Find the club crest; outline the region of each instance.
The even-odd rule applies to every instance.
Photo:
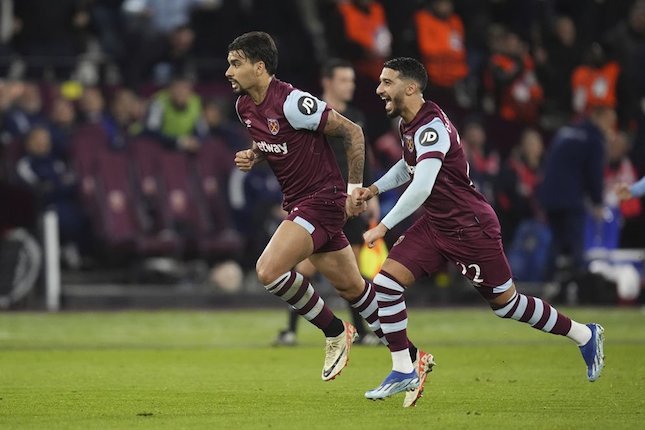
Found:
[[[272,135],[276,135],[279,132],[280,128],[279,123],[277,119],[267,119],[268,127],[268,128]]]
[[[408,135],[403,135],[403,139],[405,144],[405,146],[409,152],[412,152],[414,150],[414,146],[413,137]]]

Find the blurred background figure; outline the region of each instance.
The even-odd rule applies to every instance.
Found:
[[[569,117],[572,110],[571,102],[572,98],[572,90],[571,81],[566,78],[572,76],[574,70],[581,62],[581,45],[574,21],[568,16],[562,15],[555,18],[554,23],[545,36],[544,45],[536,49],[535,59],[537,75],[544,89],[544,105],[545,113],[549,114],[548,120],[555,121],[555,126],[562,126],[559,122],[565,120]]]
[[[576,67],[573,72],[571,79],[572,97],[572,104],[574,112],[579,114],[584,113],[597,106],[606,106],[615,109],[617,105],[617,85],[620,72],[620,68],[617,62],[611,61],[607,58],[604,50],[601,45],[597,43],[593,43],[588,49],[584,57],[584,63]]]
[[[336,33],[332,37],[342,36],[336,44],[339,48],[339,55],[345,58],[352,58],[358,75],[368,78],[373,82],[378,81],[383,62],[390,56],[392,36],[389,29],[383,6],[378,1],[368,0],[343,0],[338,2],[338,8],[344,32],[340,34]]]
[[[194,93],[191,80],[179,77],[173,80],[166,90],[161,91],[155,95],[149,109],[146,121],[146,132],[160,141],[165,147],[194,152],[198,150],[201,139],[207,134],[207,127],[202,118],[202,106],[200,97]]]
[[[544,179],[540,185],[539,196],[553,234],[552,258],[556,260],[562,256],[569,257],[568,264],[561,264],[575,276],[584,271],[584,244],[586,217],[589,211],[596,220],[602,220],[604,216],[603,193],[603,180],[607,141],[612,138],[616,121],[616,112],[610,107],[597,107],[593,109],[582,123],[564,127],[557,132],[546,154],[544,168]]]
[[[3,118],[2,129],[2,138],[5,144],[10,142],[15,139],[21,138],[28,134],[32,127],[44,124],[46,121],[43,111],[43,102],[39,87],[34,83],[30,82],[20,86],[17,90],[19,93],[11,107],[6,112]]]
[[[535,129],[528,128],[523,131],[519,144],[513,150],[500,172],[495,185],[496,208],[502,227],[503,242],[511,244],[520,224],[525,221],[542,219],[543,215],[537,194],[537,189],[539,181],[542,176],[542,163],[544,148],[542,137]]]
[[[492,204],[494,204],[494,182],[500,170],[500,157],[492,144],[488,141],[486,131],[480,119],[473,118],[468,119],[463,129],[462,144],[470,167],[469,174],[474,185],[487,199]]]
[[[33,192],[41,210],[54,210],[58,216],[63,260],[70,268],[77,269],[81,266],[81,251],[88,251],[91,242],[87,220],[78,201],[76,190],[77,184],[75,176],[63,160],[57,158],[52,152],[51,135],[46,127],[36,127],[31,130],[25,138],[25,156],[19,160],[16,168],[19,177]]]
[[[414,16],[421,60],[425,65],[428,75],[433,100],[449,112],[453,110],[457,101],[455,91],[469,72],[466,60],[465,34],[462,20],[454,11],[454,6],[452,0],[428,0],[424,8],[418,10]]]
[[[63,0],[55,2],[44,0],[22,0],[14,2],[14,19],[15,43],[16,51],[24,57],[26,64],[26,77],[30,79],[53,78],[57,80],[64,80],[69,79],[77,63],[77,57],[84,49],[85,33],[88,29],[90,18],[88,11],[89,2],[81,0]]]
[[[505,31],[501,37],[499,51],[491,56],[485,80],[487,92],[494,102],[496,111],[503,120],[514,122],[519,122],[529,125],[537,124],[538,117],[543,100],[543,89],[535,73],[535,64],[527,45],[518,35],[510,31]]]

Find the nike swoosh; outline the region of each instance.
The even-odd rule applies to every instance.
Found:
[[[330,368],[324,371],[323,374],[326,377],[328,377],[336,366],[343,355],[347,347],[345,346],[334,363],[332,364]]]

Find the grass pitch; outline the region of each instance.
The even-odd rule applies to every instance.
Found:
[[[426,394],[413,409],[402,409],[402,395],[378,403],[363,399],[363,392],[377,385],[390,369],[390,357],[385,347],[357,347],[352,350],[350,366],[335,381],[321,382],[323,336],[302,320],[298,348],[273,348],[268,346],[287,318],[283,311],[61,313],[0,313],[0,429],[208,428],[213,429],[373,429],[460,428],[593,429],[642,428],[645,414],[645,314],[640,310],[571,309],[566,312],[580,321],[597,321],[605,326],[607,366],[598,382],[587,383],[583,362],[576,347],[567,339],[542,333],[517,322],[498,319],[488,310],[420,309],[410,311],[410,334],[417,344],[434,353],[438,363],[426,386]]]

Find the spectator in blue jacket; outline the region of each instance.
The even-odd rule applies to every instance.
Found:
[[[605,146],[608,138],[614,131],[617,116],[613,109],[605,107],[597,107],[592,110],[586,119],[579,123],[563,127],[556,134],[547,152],[544,167],[544,177],[538,194],[554,237],[552,252],[553,258],[564,254],[571,257],[572,270],[583,270],[584,227],[587,211],[590,207],[596,219],[602,219],[603,185],[603,175],[605,156]]]

